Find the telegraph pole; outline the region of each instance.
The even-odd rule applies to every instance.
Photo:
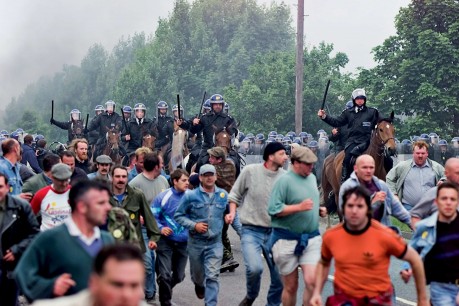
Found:
[[[303,52],[304,46],[303,42],[304,30],[304,0],[298,0],[297,25],[297,36],[296,43],[297,41],[296,55],[296,83],[295,106],[295,131],[298,135],[302,130],[303,104],[303,77],[304,73]]]

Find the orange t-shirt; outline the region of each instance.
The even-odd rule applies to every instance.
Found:
[[[363,232],[358,234],[354,233],[349,233],[342,224],[337,225],[324,233],[321,253],[323,260],[329,262],[334,258],[335,260],[335,284],[345,293],[355,298],[377,296],[379,293],[388,291],[391,287],[391,282],[388,272],[391,254],[401,259],[405,254],[407,249],[407,243],[398,235],[392,230],[375,220],[371,220],[370,226]]]

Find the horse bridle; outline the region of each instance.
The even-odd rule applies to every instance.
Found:
[[[381,154],[378,153],[379,156],[389,156],[387,147],[386,146],[386,145],[391,139],[395,141],[395,139],[394,137],[390,137],[385,140],[381,138],[379,131],[378,133],[378,128],[379,124],[377,124],[375,131],[376,135],[380,141],[379,152],[380,150]],[[396,157],[396,152],[395,155]]]

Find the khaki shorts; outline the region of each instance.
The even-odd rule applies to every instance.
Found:
[[[277,241],[274,245],[272,249],[273,259],[281,275],[286,275],[290,274],[301,265],[316,265],[320,259],[321,253],[322,236],[317,236],[312,238],[308,240],[308,245],[303,252],[301,256],[297,256],[293,253],[298,242],[295,240],[285,240],[281,239]]]

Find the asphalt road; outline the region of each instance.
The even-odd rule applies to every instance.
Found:
[[[220,288],[218,305],[230,306],[239,304],[245,296],[246,290],[245,270],[240,245],[240,240],[234,230],[230,229],[229,234],[233,247],[233,253],[235,258],[241,265],[233,272],[226,272],[220,275]],[[404,284],[399,275],[399,270],[401,265],[400,261],[394,258],[391,262],[390,271],[391,278],[393,282],[397,297],[397,305],[416,305],[416,294],[413,281],[408,284]],[[173,297],[172,301],[175,305],[182,306],[189,306],[204,305],[203,300],[199,300],[194,293],[194,287],[189,275],[189,268],[187,265],[186,276],[185,280],[174,288]],[[256,306],[262,306],[266,305],[266,298],[270,282],[269,271],[266,265],[262,278],[262,284],[259,296],[253,305]],[[330,295],[332,295],[333,291],[332,274],[325,285],[323,296],[323,302]],[[300,286],[298,293],[297,305],[301,305],[302,294],[304,287],[301,278],[299,281]],[[323,224],[321,231],[326,228]]]

